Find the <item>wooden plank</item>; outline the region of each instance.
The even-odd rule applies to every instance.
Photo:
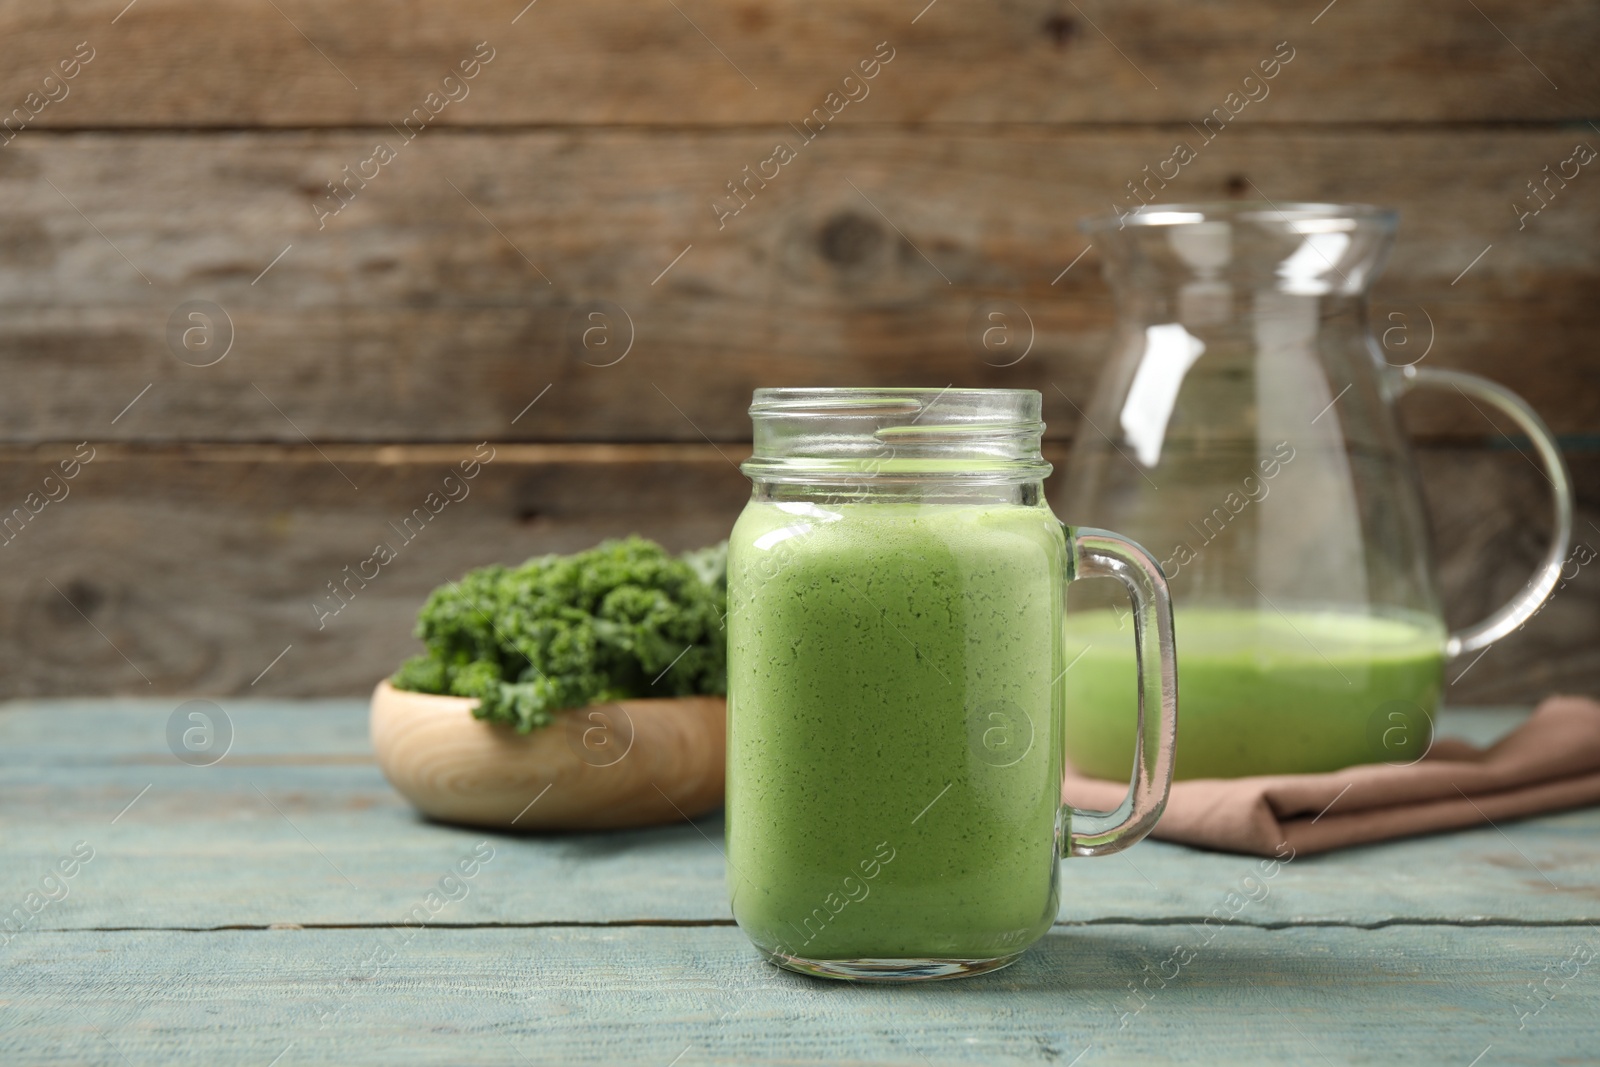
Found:
[[[413,459],[404,449],[280,447],[151,454],[105,446],[66,487],[71,495],[45,508],[3,548],[13,554],[0,579],[0,651],[10,695],[88,690],[362,695],[419,646],[410,635],[417,610],[431,588],[473,566],[587,547],[608,536],[645,532],[676,550],[713,543],[725,536],[750,489],[743,477],[707,445],[653,449],[573,446],[530,450],[462,444],[436,447]],[[71,448],[41,451],[39,461],[0,469],[0,499],[22,504]],[[381,541],[397,555],[362,586],[358,574]],[[489,458],[473,480],[461,479],[460,463]],[[66,635],[69,647],[49,648],[45,632]],[[253,687],[252,682],[292,643],[294,649]]]
[[[58,503],[51,503],[0,548],[9,563],[0,573],[0,695],[189,692],[296,696],[361,695],[417,647],[409,631],[428,590],[472,566],[588,547],[605,537],[640,532],[680,551],[724,538],[748,495],[748,483],[732,465],[746,454],[742,446],[668,446],[493,445],[495,457],[466,488],[467,495],[402,544],[394,526],[420,508],[476,446],[193,446],[157,449],[101,444]],[[1460,626],[1516,593],[1542,552],[1546,485],[1516,450],[1427,449],[1421,453],[1425,483],[1433,486],[1445,601]],[[1484,657],[1451,690],[1452,700],[1533,703],[1552,689],[1600,690],[1597,632],[1600,622],[1600,564],[1590,564],[1524,630]],[[45,446],[0,453],[0,501],[8,514],[38,492],[72,446]],[[1570,456],[1580,494],[1579,536],[1600,551],[1600,455],[1592,452]],[[370,556],[379,540],[397,547],[398,557],[374,579],[331,618],[321,615],[340,605],[328,588]],[[257,682],[258,675],[291,643],[294,650]],[[1052,444],[1048,456],[1061,468],[1065,446]],[[1047,484],[1059,500],[1060,474]]]
[[[363,703],[352,701],[271,702],[217,698],[216,730],[231,732],[231,748],[210,767],[179,763],[168,744],[168,722],[185,698],[163,700],[21,702],[0,708],[0,902],[21,902],[80,840],[94,851],[64,897],[38,913],[29,929],[264,927],[277,922],[320,927],[395,921],[485,841],[492,852],[470,892],[438,920],[458,924],[729,922],[719,815],[688,825],[606,834],[506,836],[424,822],[385,784],[370,757]],[[1225,918],[1245,924],[1443,922],[1546,923],[1600,922],[1600,813],[1590,810],[1293,861],[1263,880],[1257,860],[1148,841],[1122,857],[1066,862],[1059,921],[1073,923]],[[1448,732],[1486,742],[1511,727],[1521,713],[1463,710],[1448,715]],[[1229,895],[1252,897],[1241,909]]]
[[[1123,185],[1194,133],[1169,130],[826,131],[719,231],[712,204],[743,165],[766,158],[787,127],[715,131],[439,131],[407,146],[320,231],[311,206],[342,169],[373,154],[373,133],[84,134],[18,139],[0,154],[0,434],[6,440],[332,440],[738,440],[748,437],[748,394],[758,384],[947,384],[1041,388],[1057,429],[1070,429],[1078,416],[1055,388],[1081,400],[1092,388],[1109,346],[1112,311],[1095,247],[1062,276],[1086,246],[1074,220],[1134,203]],[[1582,130],[1303,130],[1227,129],[1162,194],[1163,198],[1354,199],[1397,204],[1405,216],[1398,245],[1373,307],[1379,324],[1405,321],[1413,345],[1433,341],[1427,364],[1485,372],[1522,393],[1560,433],[1587,433],[1600,423],[1600,364],[1590,340],[1600,331],[1600,203],[1576,181],[1520,232],[1510,203],[1543,165],[1566,158]],[[1484,419],[1467,404],[1420,396],[1413,409],[1415,431],[1433,439],[1480,440]],[[1009,367],[973,339],[999,303],[1032,328],[1033,348]],[[193,299],[220,305],[210,350],[186,351],[187,309]],[[226,320],[234,343],[218,363],[200,368],[223,344]],[[517,418],[548,385],[544,402]]]
[[[787,974],[760,962],[737,929],[424,930],[407,941],[387,928],[338,930],[25,934],[7,950],[9,1026],[0,1039],[9,1060],[31,1063],[170,1063],[177,1056],[209,1062],[329,1064],[530,1064],[857,1063],[905,1065],[1027,1063],[1448,1063],[1543,1064],[1592,1060],[1600,991],[1592,958],[1600,943],[1591,929],[1228,929],[1207,944],[1186,924],[1056,928],[1009,970],[961,982],[893,988],[854,986]],[[1171,980],[1152,979],[1142,1001],[1128,988],[1164,966]],[[1550,1000],[1535,1001],[1528,985],[1549,979]]]
[[[125,12],[123,0],[46,7],[14,0],[0,6],[0,98],[9,107],[48,90],[61,99],[39,111],[37,126],[376,125],[398,122],[484,41],[495,57],[438,115],[439,124],[798,122],[885,40],[895,56],[843,122],[1088,122],[1196,120],[1232,92],[1251,91],[1262,99],[1243,114],[1286,123],[1583,118],[1600,85],[1591,57],[1600,42],[1600,27],[1581,0],[1527,6],[1484,0],[1479,10],[1438,0],[1404,5],[1348,0],[1324,14],[1308,6],[1266,8],[1234,0],[1195,7],[1155,3],[1062,5],[1046,0],[1024,0],[993,10],[964,6],[771,3],[756,8],[724,0],[645,8],[617,3],[532,6],[510,0],[472,0],[444,9],[425,4],[280,2],[144,0]],[[86,39],[95,57],[63,91],[42,81]],[[1270,82],[1242,82],[1276,54],[1292,57]]]

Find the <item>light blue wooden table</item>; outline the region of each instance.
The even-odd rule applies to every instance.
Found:
[[[423,822],[387,787],[371,758],[361,703],[220,701],[235,734],[226,758],[201,768],[174,759],[165,734],[176,701],[26,702],[0,706],[0,903],[10,924],[0,935],[0,1064],[18,1064],[629,1064],[674,1067],[711,1063],[859,1064],[1370,1063],[1497,1065],[1600,1062],[1600,811],[1592,810],[1295,861],[1260,883],[1256,860],[1148,842],[1122,857],[1066,861],[1064,900],[1055,930],[1016,966],[986,977],[911,987],[853,987],[780,972],[759,961],[731,920],[724,892],[721,817],[644,832],[513,838]],[[1454,711],[1445,731],[1486,741],[1515,723],[1518,712]],[[1189,964],[1133,992],[1181,948]]]

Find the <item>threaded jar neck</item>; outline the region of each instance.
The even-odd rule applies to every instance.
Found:
[[[755,482],[854,484],[889,481],[912,482],[950,481],[971,484],[1010,484],[1042,480],[1053,468],[1042,458],[1042,397],[1036,390],[931,388],[772,388],[755,390],[750,410],[753,424],[753,454],[740,468]]]

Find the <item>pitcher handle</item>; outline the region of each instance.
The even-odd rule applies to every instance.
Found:
[[[1452,657],[1482,649],[1513,632],[1537,612],[1557,587],[1570,543],[1573,512],[1571,481],[1557,442],[1542,419],[1526,402],[1507,388],[1481,376],[1453,370],[1407,367],[1401,369],[1398,378],[1401,393],[1417,386],[1452,387],[1470,401],[1475,397],[1498,408],[1527,433],[1543,462],[1543,473],[1553,490],[1554,538],[1533,576],[1519,593],[1481,622],[1449,635],[1445,653]]]
[[[1115,533],[1098,529],[1065,527],[1072,563],[1068,582],[1087,577],[1111,577],[1123,582],[1133,604],[1133,631],[1138,669],[1138,706],[1133,770],[1128,793],[1116,810],[1108,812],[1085,811],[1062,805],[1068,828],[1062,855],[1090,856],[1111,854],[1133,845],[1150,832],[1166,806],[1173,772],[1177,724],[1177,669],[1170,594],[1158,562],[1138,544]],[[1148,714],[1152,695],[1159,706],[1159,716]]]

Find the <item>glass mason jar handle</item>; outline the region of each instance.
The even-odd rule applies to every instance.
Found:
[[[1117,534],[1098,529],[1065,527],[1072,563],[1068,581],[1089,577],[1112,577],[1122,582],[1132,601],[1138,675],[1138,706],[1133,772],[1127,796],[1114,812],[1095,812],[1063,807],[1069,831],[1063,849],[1063,855],[1084,856],[1111,854],[1137,843],[1150,832],[1166,805],[1173,772],[1177,723],[1177,691],[1175,645],[1169,588],[1158,564],[1140,545]],[[1149,713],[1154,700],[1159,714]]]
[[[1399,369],[1399,389],[1402,393],[1416,386],[1450,387],[1470,400],[1476,398],[1497,407],[1528,434],[1543,463],[1545,475],[1551,486],[1554,506],[1554,535],[1548,550],[1531,579],[1518,594],[1483,621],[1448,636],[1445,653],[1452,657],[1482,649],[1515,631],[1538,611],[1558,585],[1569,546],[1573,514],[1572,491],[1569,475],[1554,437],[1536,412],[1514,392],[1483,377],[1458,371],[1409,367]]]

